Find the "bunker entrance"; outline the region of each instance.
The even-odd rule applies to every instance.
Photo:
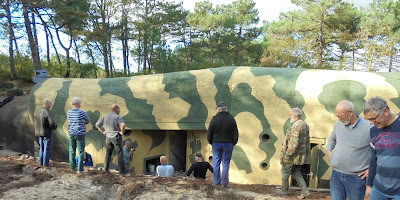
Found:
[[[311,147],[312,155],[311,154],[312,160],[312,164],[307,164],[303,165],[300,171],[306,183],[307,187],[310,187],[310,180],[312,175],[311,171],[311,167],[314,163],[313,160],[315,156],[312,154],[314,154],[313,147],[318,148],[318,144],[314,143],[311,143]],[[299,186],[295,179],[291,175],[291,183],[290,185],[295,187],[299,187]]]
[[[186,171],[185,166],[186,166],[186,162],[187,142],[187,131],[183,131],[179,130],[180,131],[170,131],[170,153],[169,151],[170,156],[169,160],[170,164],[174,166],[175,171],[179,171],[184,172]]]

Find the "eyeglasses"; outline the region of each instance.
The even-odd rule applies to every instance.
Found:
[[[372,122],[375,122],[378,117],[382,114],[383,114],[383,112],[379,114],[374,118],[369,118],[371,119],[363,118]]]

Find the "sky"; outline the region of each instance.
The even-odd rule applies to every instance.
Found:
[[[260,22],[264,21],[263,20],[271,22],[275,20],[275,21],[279,19],[279,16],[281,12],[285,12],[294,10],[299,9],[296,5],[292,4],[290,0],[253,0],[256,4],[256,8],[258,9],[259,13]],[[373,1],[371,0],[343,0],[345,1],[353,4],[358,7],[365,7],[365,8]],[[204,1],[202,0],[183,0],[183,7],[188,10],[193,11],[196,2]],[[233,0],[215,0],[211,1],[213,5],[218,4],[229,4],[233,2]]]
[[[263,20],[271,22],[278,20],[281,12],[286,12],[298,9],[300,8],[293,4],[292,4],[290,0],[252,0],[256,3],[256,7],[259,12],[259,18],[260,20],[258,26],[262,26]],[[183,2],[183,7],[188,10],[193,11],[196,3],[205,0],[175,0],[175,2]],[[374,0],[342,0],[351,3],[358,7],[366,7]],[[122,62],[121,53],[118,51],[114,51],[113,56],[115,57],[114,62],[116,68],[121,70],[123,66]],[[8,54],[8,43],[5,41],[0,41],[0,53]],[[208,0],[213,3],[214,7],[217,4],[230,4],[235,0]],[[44,39],[39,42],[41,53],[41,59],[45,59],[44,52],[45,54],[45,41]],[[131,56],[130,65],[134,68],[136,68],[137,64],[135,64]],[[40,35],[39,38],[44,38],[44,32],[39,32]],[[59,49],[59,53],[65,55],[65,51]],[[71,56],[73,57],[74,53],[71,49]],[[137,71],[137,69],[133,69],[130,71]],[[119,42],[118,44],[112,44],[118,46]],[[18,42],[21,44],[21,41]]]

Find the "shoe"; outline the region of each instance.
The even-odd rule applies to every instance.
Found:
[[[278,195],[283,195],[287,196],[288,195],[288,191],[286,191],[279,189],[280,190],[275,190],[274,193]]]
[[[301,194],[298,196],[296,197],[299,199],[303,199],[309,196],[310,196],[311,193],[307,190],[307,191],[303,193],[302,191]]]
[[[79,174],[80,173],[87,173],[89,171],[86,170],[82,170],[84,171],[80,171],[76,172]]]
[[[230,188],[230,186],[228,185],[223,185],[224,188]]]

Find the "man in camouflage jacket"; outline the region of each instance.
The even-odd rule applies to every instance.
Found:
[[[288,194],[289,180],[290,174],[295,179],[301,190],[301,194],[297,198],[302,199],[310,195],[303,177],[300,172],[302,165],[311,164],[311,150],[310,143],[309,128],[308,124],[301,120],[302,112],[299,108],[294,108],[291,110],[290,117],[291,127],[287,130],[286,137],[281,152],[281,157],[280,162],[282,166],[281,172],[282,180],[282,189],[274,192],[277,194],[284,195]]]

